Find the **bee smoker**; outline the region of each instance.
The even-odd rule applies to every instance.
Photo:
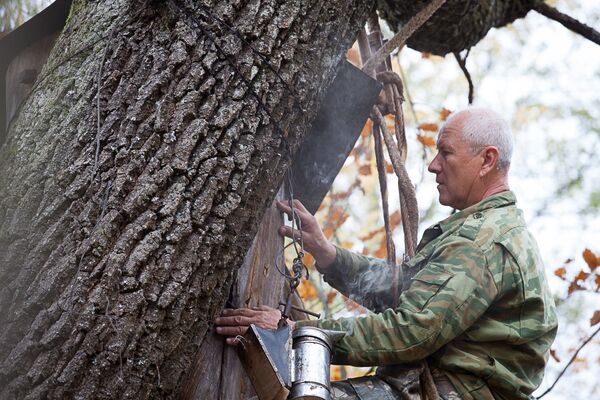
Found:
[[[313,327],[308,326],[301,327],[293,332],[293,351],[292,386],[288,400],[330,400],[330,369],[331,355],[333,344],[344,336],[343,332],[328,331]]]
[[[274,331],[264,329],[251,325],[246,333],[238,338],[237,353],[245,369],[260,400],[330,400],[330,363],[333,344],[344,336],[343,332],[329,331],[310,326],[298,328],[290,336],[290,328],[286,325]]]

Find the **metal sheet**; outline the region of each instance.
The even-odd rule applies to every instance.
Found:
[[[381,84],[348,62],[344,60],[338,67],[338,71],[334,80],[328,89],[322,105],[318,112],[317,116],[301,147],[296,154],[292,166],[292,180],[294,191],[294,197],[300,200],[313,215],[318,209],[338,173],[355,144],[375,102],[382,88]]]

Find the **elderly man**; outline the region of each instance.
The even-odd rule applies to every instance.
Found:
[[[316,259],[318,269],[329,283],[346,295],[380,312],[361,317],[332,320],[300,321],[296,325],[310,325],[347,332],[346,336],[334,346],[333,363],[380,367],[376,376],[333,384],[333,398],[364,399],[369,398],[398,399],[419,399],[419,371],[414,373],[415,362],[427,361],[442,399],[528,399],[541,382],[550,347],[557,329],[555,307],[547,285],[543,266],[536,243],[527,229],[521,212],[515,205],[515,195],[509,189],[507,176],[512,152],[512,137],[507,123],[492,110],[472,108],[456,113],[447,120],[440,132],[437,145],[438,153],[429,166],[429,171],[435,174],[440,203],[460,210],[425,231],[414,257],[402,267],[411,278],[410,286],[401,294],[398,308],[385,310],[381,305],[391,304],[390,275],[384,262],[349,252],[328,242],[312,216],[298,204],[305,247]],[[263,307],[259,309],[225,310],[217,322],[217,332],[229,336],[243,333],[251,322],[266,328],[276,328],[279,311]],[[280,232],[288,237],[293,234],[289,227],[282,227]],[[289,214],[291,209],[281,202],[278,208]]]

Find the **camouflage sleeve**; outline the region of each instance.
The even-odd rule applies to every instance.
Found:
[[[485,254],[472,242],[457,238],[453,243],[449,243],[436,251],[426,266],[413,277],[411,286],[401,296],[400,306],[394,310],[388,309],[381,313],[368,315],[364,317],[303,322],[299,325],[313,325],[325,329],[344,331],[348,334],[335,345],[333,363],[366,366],[395,364],[423,359],[434,352],[460,334],[478,319],[492,303],[497,291],[492,275],[488,270]]]
[[[317,264],[317,269],[324,274],[324,280],[347,297],[373,311],[382,311],[387,308],[392,304],[391,287],[391,280],[392,276],[391,269],[386,261],[358,254],[336,246],[336,257],[334,262],[326,268],[320,268]]]

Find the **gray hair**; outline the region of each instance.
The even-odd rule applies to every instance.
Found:
[[[508,124],[499,114],[494,111],[489,109],[472,107],[456,113],[452,114],[445,123],[445,125],[456,119],[462,118],[458,121],[461,125],[462,138],[470,145],[473,151],[478,151],[487,146],[495,146],[498,150],[499,154],[499,158],[497,166],[498,170],[507,170],[510,166],[513,149],[513,139],[511,130]]]

